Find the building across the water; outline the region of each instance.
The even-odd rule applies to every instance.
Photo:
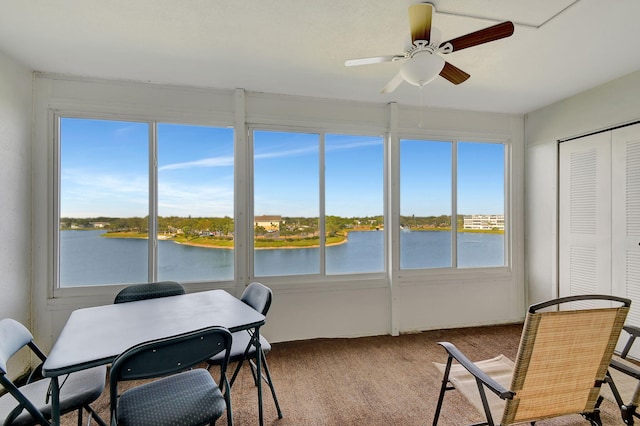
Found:
[[[463,228],[466,229],[489,230],[497,229],[498,230],[504,230],[504,215],[479,215],[465,215],[464,218]]]
[[[272,232],[280,230],[280,224],[282,220],[282,217],[278,215],[263,215],[261,216],[255,216],[254,221],[254,227],[261,227],[265,228],[268,232]]]

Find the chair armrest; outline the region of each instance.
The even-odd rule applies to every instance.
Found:
[[[632,366],[627,363],[624,363],[615,358],[610,361],[610,367],[636,379],[640,380],[640,367],[636,367]]]
[[[478,380],[484,384],[489,389],[502,399],[512,399],[515,395],[515,393],[503,387],[503,386],[480,369],[461,352],[456,346],[449,342],[439,342],[438,344],[442,346],[447,352],[451,358],[453,358]]]
[[[640,337],[640,328],[635,326],[629,325],[624,325],[622,329],[630,335],[620,355],[622,358],[626,358],[637,337]]]
[[[635,337],[639,337],[640,335],[640,327],[635,326],[631,325],[624,325],[623,328],[626,332]]]

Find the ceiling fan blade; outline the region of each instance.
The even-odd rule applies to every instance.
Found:
[[[441,49],[445,44],[450,43],[452,46],[452,51],[456,51],[493,41],[508,37],[512,35],[514,31],[514,23],[508,21],[459,37],[440,44]]]
[[[445,65],[439,75],[456,85],[457,85],[467,80],[471,76],[460,69],[449,63],[445,61]]]
[[[401,74],[400,73],[396,74],[396,75],[381,91],[382,94],[390,93],[394,91],[404,80]]]
[[[409,17],[412,41],[421,40],[429,41],[430,37],[432,21],[432,16],[434,8],[432,4],[428,3],[419,3],[409,6]]]
[[[400,59],[405,57],[402,55],[386,55],[388,56],[370,57],[368,58],[352,59],[345,61],[345,66],[356,66],[389,62]]]

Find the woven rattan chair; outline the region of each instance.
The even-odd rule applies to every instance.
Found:
[[[165,281],[161,282],[137,284],[128,286],[121,290],[116,296],[114,300],[114,304],[123,303],[141,300],[185,294],[185,290],[183,286],[176,282],[172,281]]]
[[[110,373],[110,397],[111,425],[142,426],[191,426],[212,425],[227,410],[227,425],[233,425],[229,384],[226,377],[227,357],[222,362],[219,385],[205,368],[194,368],[212,356],[220,352],[228,352],[232,340],[231,333],[225,328],[213,326],[199,330],[170,337],[150,341],[133,346],[118,356],[113,362]],[[118,383],[125,381],[155,378],[156,380],[138,385],[118,394]]]
[[[503,356],[475,363],[471,361],[452,344],[447,342],[438,343],[449,353],[447,363],[436,365],[442,372],[444,376],[433,424],[437,425],[445,394],[449,390],[456,389],[474,404],[486,417],[486,421],[476,424],[494,426],[494,419],[501,419],[499,424],[503,426],[527,422],[534,424],[539,420],[573,414],[581,414],[593,425],[601,425],[597,403],[605,376],[630,306],[630,300],[613,296],[599,295],[586,295],[562,298],[530,306],[526,319],[515,363]],[[573,302],[570,310],[544,309],[557,307]]]

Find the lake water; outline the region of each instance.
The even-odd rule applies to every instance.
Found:
[[[61,263],[60,268],[61,283],[63,287],[105,284],[143,282],[147,281],[148,248],[147,239],[117,239],[99,237],[103,230],[79,231],[70,230],[60,232]],[[212,281],[233,280],[234,250],[194,247],[161,240],[158,247],[158,279],[181,281]],[[328,247],[326,251],[327,274],[341,274],[375,272],[384,272],[384,232],[350,232],[347,243]],[[401,269],[451,267],[451,232],[401,232]],[[307,248],[303,249],[264,249],[255,251],[255,277],[266,276],[308,274],[320,273],[320,248]],[[458,233],[458,267],[504,266],[504,234]]]

